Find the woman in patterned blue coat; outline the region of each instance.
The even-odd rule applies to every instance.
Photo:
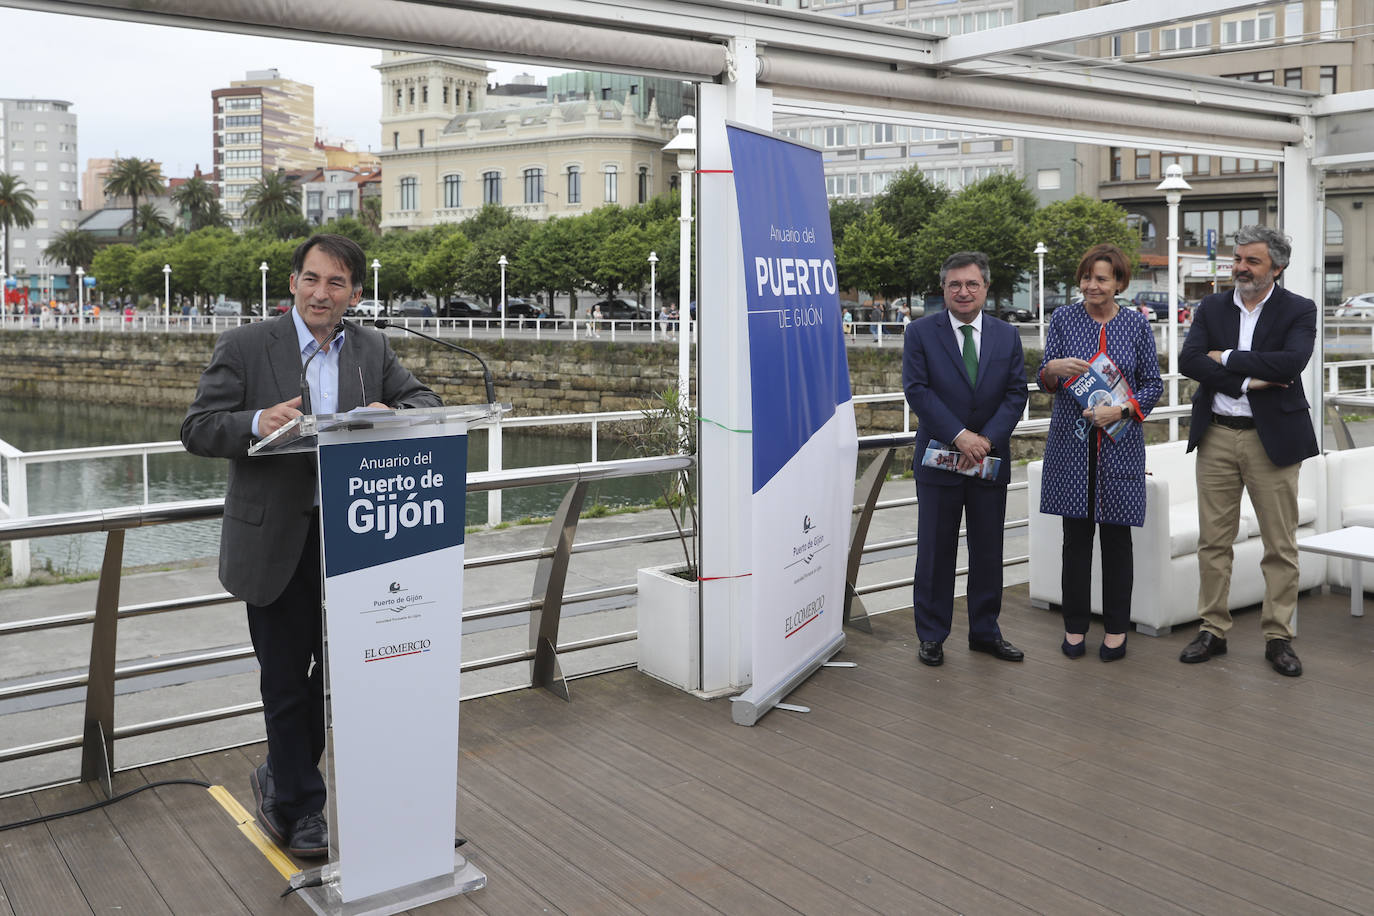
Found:
[[[1098,651],[1103,662],[1124,658],[1134,582],[1130,527],[1143,525],[1145,510],[1145,461],[1142,422],[1156,404],[1163,391],[1154,339],[1147,319],[1141,313],[1119,307],[1114,296],[1130,282],[1130,262],[1115,245],[1099,245],[1090,249],[1079,263],[1077,284],[1084,299],[1053,312],[1038,375],[1040,389],[1056,394],[1046,446],[1040,512],[1063,516],[1062,610],[1066,626],[1061,651],[1070,658],[1082,657],[1091,616],[1090,597],[1094,526],[1098,529],[1102,552],[1104,640]],[[1084,409],[1065,383],[1083,373],[1097,353],[1105,351],[1130,386],[1132,397],[1124,404],[1102,404]],[[1105,430],[1125,420],[1125,425],[1113,439]]]

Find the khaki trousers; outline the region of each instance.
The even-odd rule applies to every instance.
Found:
[[[1224,638],[1232,623],[1228,602],[1235,538],[1237,534],[1243,491],[1248,491],[1259,525],[1264,550],[1261,565],[1265,586],[1261,623],[1265,639],[1292,639],[1292,624],[1299,587],[1299,565],[1297,543],[1298,514],[1297,499],[1300,462],[1280,468],[1270,461],[1255,430],[1238,430],[1211,424],[1200,445],[1195,467],[1199,517],[1198,557],[1200,580],[1198,607],[1203,629]]]

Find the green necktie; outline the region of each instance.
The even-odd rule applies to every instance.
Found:
[[[962,352],[963,359],[971,384],[976,385],[978,362],[978,356],[973,337],[973,329],[971,325],[965,324],[960,329],[964,336],[964,340]]]

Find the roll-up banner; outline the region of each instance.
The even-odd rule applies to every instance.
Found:
[[[752,128],[730,125],[727,129],[740,222],[748,329],[753,427],[752,584],[753,600],[752,687],[732,704],[732,719],[750,725],[844,645],[842,610],[857,453],[857,439],[821,154],[815,149]]]
[[[338,852],[339,894],[346,903],[454,872],[465,485],[467,442],[465,423],[450,423],[439,436],[432,425],[403,429],[320,432],[318,449],[327,617],[327,648],[333,742],[334,820],[329,827]]]

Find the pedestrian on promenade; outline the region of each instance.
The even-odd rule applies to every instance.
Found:
[[[1290,240],[1272,227],[1244,226],[1235,234],[1233,291],[1207,295],[1198,306],[1179,358],[1181,373],[1200,382],[1193,399],[1188,451],[1197,450],[1196,470],[1199,526],[1199,634],[1179,655],[1183,663],[1198,663],[1226,653],[1232,619],[1228,605],[1233,556],[1243,492],[1248,492],[1259,524],[1264,553],[1261,568],[1266,586],[1260,622],[1266,642],[1265,657],[1280,675],[1301,676],[1302,664],[1291,646],[1299,585],[1298,529],[1298,484],[1301,462],[1319,452],[1301,377],[1315,347],[1316,303],[1275,285],[1292,256]]]
[[[1090,602],[1094,526],[1101,544],[1103,639],[1098,655],[1103,662],[1125,657],[1133,587],[1132,527],[1143,526],[1145,511],[1145,462],[1143,422],[1163,392],[1154,337],[1144,314],[1117,306],[1114,297],[1130,283],[1130,261],[1118,247],[1104,244],[1089,249],[1079,263],[1077,281],[1083,300],[1053,311],[1037,378],[1040,388],[1055,395],[1044,457],[1040,512],[1062,517],[1063,533],[1061,583],[1065,634],[1060,650],[1071,659],[1084,656],[1091,615]],[[1092,370],[1090,362],[1103,353],[1111,362],[1103,374],[1112,382],[1123,378],[1129,387],[1128,400],[1116,404],[1113,394],[1099,388],[1103,403],[1084,408],[1066,383]]]
[[[249,776],[259,822],[276,842],[301,858],[328,855],[328,829],[323,813],[327,789],[317,766],[325,746],[320,548],[315,459],[308,453],[248,458],[248,446],[302,415],[299,379],[308,359],[312,412],[333,414],[360,406],[385,407],[439,406],[440,399],[401,365],[382,332],[350,324],[339,334],[334,333],[346,310],[360,302],[366,261],[361,247],[341,235],[317,234],[295,249],[289,285],[296,306],[285,314],[229,329],[221,335],[182,425],[181,440],[191,454],[230,459],[220,546],[219,575],[226,590],[246,603],[250,635],[258,661],[268,747],[268,759]]]
[[[969,568],[966,593],[969,648],[1008,661],[1021,661],[1024,653],[1002,637],[998,621],[1002,596],[1003,529],[1010,472],[1010,439],[1028,398],[1022,348],[1016,328],[983,312],[991,277],[986,255],[980,252],[961,252],[948,257],[939,274],[948,309],[911,323],[904,333],[903,385],[908,403],[919,419],[914,466],[918,499],[918,538],[913,597],[915,624],[920,643],[918,660],[933,667],[943,663],[943,643],[951,632],[956,561],[961,519],[966,519]],[[960,452],[956,471],[926,466],[921,461],[933,439]],[[959,473],[981,467],[989,455],[1001,458],[999,470],[990,480]]]

